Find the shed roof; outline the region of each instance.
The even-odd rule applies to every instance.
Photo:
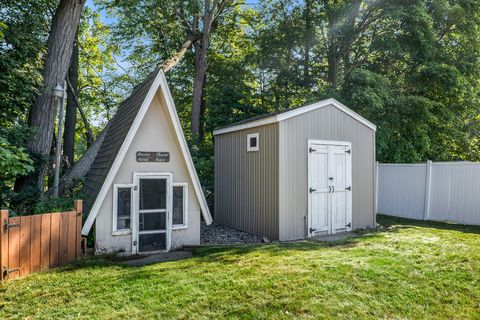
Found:
[[[85,212],[89,213],[81,234],[87,235],[97,214],[102,201],[134,136],[153,98],[158,90],[162,90],[166,100],[168,111],[171,117],[183,155],[199,201],[205,221],[210,224],[212,220],[190,153],[183,134],[172,98],[162,69],[158,67],[147,76],[145,80],[134,88],[131,95],[121,103],[116,113],[108,125],[106,135],[84,182],[83,190],[86,195],[85,204]]]
[[[225,127],[214,130],[213,134],[218,135],[245,129],[256,127],[285,120],[295,116],[327,106],[334,106],[363,124],[372,130],[376,130],[376,126],[372,123],[360,115],[333,98],[330,98],[311,104],[292,108],[282,111],[273,112],[257,116],[244,120],[235,123]]]

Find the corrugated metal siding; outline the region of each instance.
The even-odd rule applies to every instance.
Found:
[[[260,235],[273,239],[278,239],[278,228],[279,224],[278,203],[278,123],[215,136],[215,203],[214,220],[219,223]],[[259,132],[259,152],[247,152],[247,134]]]
[[[280,240],[300,239],[305,237],[306,233],[307,198],[307,139],[339,141],[347,141],[352,143],[352,212],[354,229],[370,227],[374,226],[375,220],[375,132],[358,121],[333,106],[328,106],[282,121],[279,125],[280,147],[279,179],[280,191],[280,218],[279,222],[280,232]]]
[[[380,213],[415,219],[423,219],[425,210],[426,176],[427,172],[425,164],[379,164],[378,169],[378,206],[377,211]]]

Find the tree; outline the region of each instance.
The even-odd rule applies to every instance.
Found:
[[[53,18],[52,24],[48,39],[47,54],[42,74],[43,80],[39,90],[39,94],[29,113],[29,125],[35,129],[34,134],[28,145],[32,153],[36,155],[41,162],[36,168],[34,173],[16,181],[16,189],[20,190],[24,189],[35,180],[37,189],[43,192],[44,186],[46,167],[45,159],[50,152],[52,145],[52,141],[57,110],[57,105],[53,102],[52,90],[56,85],[63,84],[68,68],[72,52],[75,35],[85,0],[61,0]]]
[[[65,169],[67,169],[75,163],[75,130],[77,119],[78,86],[79,74],[79,58],[78,39],[77,39],[73,49],[70,64],[67,75],[67,82],[68,90],[65,117],[65,126],[63,140],[63,152],[65,160]]]
[[[208,57],[212,33],[217,27],[222,16],[238,4],[236,0],[205,0],[200,2],[188,0],[175,3],[168,1],[160,1],[153,3],[141,0],[126,0],[113,3],[106,1],[99,2],[112,14],[124,17],[116,25],[115,41],[129,43],[133,49],[127,60],[133,61],[135,65],[141,64],[143,69],[155,60],[157,65],[161,60],[164,70],[169,70],[180,61],[187,52],[191,49],[194,56],[193,61],[193,77],[190,124],[190,133],[196,137],[200,134],[203,126],[201,114],[204,114],[205,102],[204,88],[207,77]],[[146,42],[137,42],[140,35]]]

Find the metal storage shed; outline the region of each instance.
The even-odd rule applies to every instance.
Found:
[[[253,118],[214,131],[215,141],[215,221],[275,240],[292,240],[371,227],[375,226],[375,125],[334,99],[327,99],[314,104]]]

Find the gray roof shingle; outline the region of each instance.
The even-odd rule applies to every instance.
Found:
[[[145,80],[134,88],[130,96],[123,101],[118,108],[117,112],[111,120],[107,128],[107,132],[94,161],[86,177],[83,187],[83,191],[86,196],[84,203],[84,211],[87,215],[96,199],[100,190],[127,135],[133,122],[155,79],[160,69],[158,67],[149,74]]]

